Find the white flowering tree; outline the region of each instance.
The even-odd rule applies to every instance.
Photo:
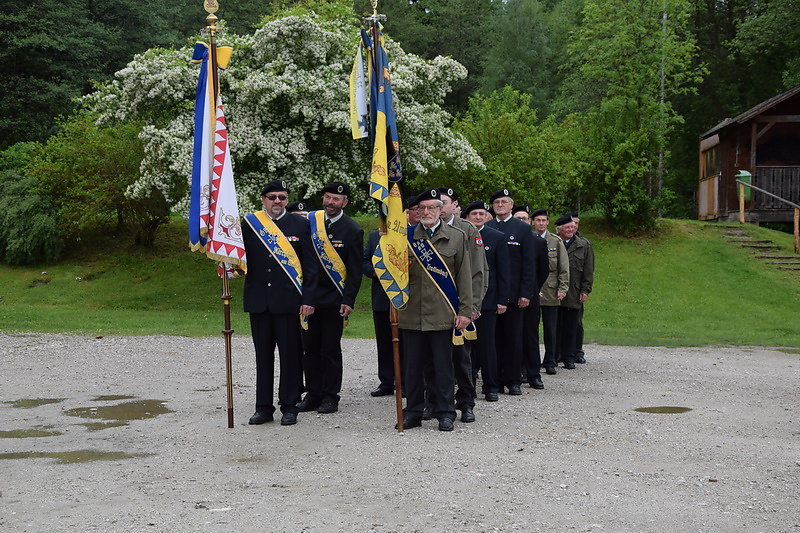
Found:
[[[368,139],[353,140],[350,133],[348,78],[359,37],[351,15],[322,17],[310,11],[265,22],[253,35],[223,34],[221,43],[235,47],[230,66],[220,76],[240,204],[244,209],[257,207],[260,188],[271,179],[283,179],[289,182],[296,199],[316,197],[318,190],[332,179],[350,183],[358,202],[364,205],[371,152]],[[194,97],[198,67],[190,63],[191,47],[176,50],[152,49],[136,57],[110,82],[85,98],[85,102],[100,115],[100,122],[121,121],[140,123],[145,152],[138,179],[127,194],[136,197],[157,189],[175,209],[186,211],[188,204],[188,186],[191,174]],[[391,65],[402,162],[406,172],[419,175],[446,164],[451,168],[484,167],[480,158],[463,136],[450,130],[451,116],[440,107],[453,82],[466,77],[466,69],[453,59],[438,57],[430,62],[403,51],[398,44],[386,39]]]

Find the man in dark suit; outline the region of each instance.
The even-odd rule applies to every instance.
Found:
[[[318,263],[312,247],[308,221],[300,216],[287,213],[285,208],[289,190],[285,181],[276,180],[269,183],[262,189],[261,198],[264,209],[263,213],[248,215],[242,225],[243,237],[248,260],[248,269],[244,284],[244,311],[249,313],[256,358],[256,407],[249,424],[260,424],[273,421],[274,353],[277,344],[280,357],[280,375],[278,397],[282,414],[281,425],[296,424],[301,383],[300,357],[302,353],[301,342],[301,317],[313,316],[318,272]],[[266,246],[282,237],[302,266],[301,283],[291,277]],[[258,215],[268,223],[274,224],[272,232],[266,229],[257,230],[252,226],[260,227]]]
[[[541,239],[536,239],[529,225],[513,217],[512,212],[514,201],[508,189],[502,189],[495,192],[490,199],[496,218],[485,224],[504,233],[509,254],[509,304],[506,312],[498,317],[496,337],[497,343],[498,367],[501,384],[508,388],[508,395],[521,395],[521,374],[523,357],[522,330],[529,325],[523,325],[523,310],[530,305],[532,300],[537,303],[541,280],[546,279],[548,268],[546,243]]]
[[[488,212],[489,206],[480,200],[470,204],[462,210],[462,215],[478,229],[480,241],[488,266],[488,284],[486,293],[481,303],[480,315],[475,321],[477,338],[473,343],[472,357],[473,367],[473,388],[479,369],[482,377],[482,391],[486,400],[492,402],[498,400],[498,394],[501,388],[497,372],[497,354],[495,342],[496,322],[498,315],[502,315],[507,310],[509,284],[508,273],[509,264],[507,247],[503,233],[484,225],[491,217]]]
[[[341,340],[344,323],[352,311],[362,278],[363,229],[344,213],[350,194],[349,186],[341,182],[335,181],[322,189],[323,212],[313,211],[308,214],[320,268],[318,288],[316,295],[316,311],[309,321],[309,326],[303,337],[305,351],[304,368],[308,393],[298,406],[301,412],[316,410],[320,413],[333,413],[338,411],[343,371]],[[342,272],[337,271],[334,266],[339,259]],[[332,256],[326,261],[328,252]]]

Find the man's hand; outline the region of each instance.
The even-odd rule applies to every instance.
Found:
[[[307,317],[313,314],[315,310],[316,309],[312,306],[306,305],[301,305],[300,310],[300,314]]]
[[[341,304],[340,309],[340,316],[344,317],[348,317],[349,315],[353,310],[353,308],[345,304]]]
[[[589,295],[586,293],[580,293],[579,298],[581,303],[583,303],[587,300]]]
[[[455,319],[455,328],[460,331],[464,329],[468,326],[471,321],[469,317],[461,316],[457,316]]]
[[[497,314],[499,315],[505,313],[507,309],[507,307],[506,305],[498,304],[497,307]]]
[[[530,303],[530,299],[522,297],[521,296],[518,300],[518,306],[519,308],[523,308],[527,307]]]
[[[480,311],[474,311],[471,316],[471,320],[474,321],[478,319],[481,315]]]
[[[562,300],[566,297],[566,293],[562,292],[558,292],[557,294],[557,298],[560,302]]]

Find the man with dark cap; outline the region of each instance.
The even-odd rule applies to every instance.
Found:
[[[530,305],[532,300],[537,303],[540,284],[546,277],[548,268],[546,244],[543,240],[535,238],[530,226],[512,216],[514,204],[511,194],[508,189],[500,189],[493,194],[490,199],[496,218],[485,224],[504,233],[509,256],[509,301],[507,311],[498,317],[496,334],[498,363],[501,384],[508,388],[508,395],[521,395],[520,383],[523,357],[522,329],[533,325],[523,325],[523,310]]]
[[[576,357],[576,363],[582,364],[586,364],[585,354],[583,348],[584,329],[583,327],[584,305],[581,303],[577,332],[576,342],[577,346]],[[575,235],[586,239],[590,247],[592,246],[590,241],[580,233],[580,217],[578,212],[567,213],[572,219],[576,226]]]
[[[524,205],[515,205],[512,209],[512,215],[523,222],[530,225],[530,211],[528,206]]]
[[[432,394],[434,414],[439,421],[439,431],[453,431],[456,413],[454,407],[454,382],[452,346],[463,334],[463,330],[471,323],[472,303],[472,277],[465,233],[442,222],[440,216],[442,203],[437,188],[423,192],[418,198],[420,223],[409,228],[408,234],[411,259],[409,269],[409,302],[399,313],[399,325],[402,330],[405,365],[405,382],[407,400],[403,423],[405,429],[421,426],[425,398],[424,366],[430,362],[434,368],[432,378],[426,385],[436,393]]]
[[[472,355],[474,384],[479,369],[482,377],[482,392],[487,402],[498,401],[498,394],[501,388],[498,377],[495,338],[497,316],[503,314],[507,308],[509,284],[509,270],[508,251],[503,233],[484,225],[491,217],[488,212],[489,206],[480,200],[470,204],[462,210],[462,216],[477,228],[488,266],[488,287],[481,304],[481,313],[475,322],[478,337],[473,343]]]
[[[576,226],[569,215],[565,215],[556,220],[556,228],[565,246],[568,255],[570,270],[569,286],[566,296],[560,302],[558,318],[558,357],[564,364],[565,368],[574,369],[577,349],[577,328],[581,304],[585,302],[592,289],[594,268],[594,255],[591,247],[586,239],[575,235]]]
[[[539,337],[538,332],[539,310],[539,298],[533,298],[528,306],[523,309],[523,316],[522,321],[523,325],[522,338],[523,361],[521,381],[529,383],[532,388],[539,389],[543,389],[544,387],[539,371],[539,366],[533,364],[533,360],[538,360],[539,354]],[[524,205],[514,205],[512,212],[513,216],[526,224],[531,225],[530,210],[528,206]]]
[[[320,413],[333,413],[338,411],[343,372],[341,342],[343,327],[354,307],[362,276],[363,231],[359,225],[344,213],[343,209],[347,206],[350,194],[349,186],[337,180],[323,188],[323,210],[309,212],[308,216],[313,244],[321,269],[316,297],[316,311],[309,321],[309,326],[304,335],[305,360],[303,365],[306,377],[307,394],[298,407],[301,412],[315,410]]]
[[[309,316],[313,317],[318,277],[318,263],[313,250],[308,221],[297,215],[287,213],[285,207],[288,196],[288,186],[284,180],[270,181],[262,190],[261,197],[264,210],[245,216],[242,226],[244,242],[248,260],[248,269],[244,284],[244,311],[249,313],[256,358],[256,408],[249,424],[260,424],[273,421],[274,353],[277,344],[280,358],[280,373],[278,397],[282,414],[281,425],[296,424],[301,383],[300,357],[302,353],[301,342],[301,325]]]
[[[533,212],[533,224],[536,234],[546,241],[548,250],[549,274],[542,286],[540,293],[540,308],[545,348],[545,352],[543,362],[537,345],[536,360],[530,362],[539,366],[544,366],[547,374],[556,374],[557,361],[556,357],[558,312],[560,303],[566,295],[569,285],[569,260],[565,246],[559,237],[547,231],[549,220],[549,212],[544,209],[539,209]]]
[[[293,202],[289,204],[286,208],[287,212],[297,214],[304,217],[308,215],[308,211],[306,203],[301,201],[296,201],[298,202]]]
[[[481,303],[487,290],[488,282],[488,266],[485,254],[480,242],[480,234],[475,226],[466,220],[461,218],[455,214],[459,211],[458,194],[451,187],[439,187],[438,190],[442,204],[440,216],[443,222],[464,232],[467,238],[467,249],[472,275],[472,290],[473,300],[470,318],[474,321],[480,316]],[[473,379],[473,372],[471,356],[472,341],[465,340],[464,344],[453,346],[453,357],[455,376],[457,387],[455,395],[456,408],[462,412],[461,421],[467,423],[475,421],[474,409],[476,394]]]

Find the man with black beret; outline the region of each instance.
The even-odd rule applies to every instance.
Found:
[[[496,218],[485,224],[504,233],[509,256],[509,276],[510,282],[508,307],[506,312],[498,317],[496,334],[498,363],[501,384],[508,388],[508,395],[522,395],[520,387],[523,356],[523,346],[522,331],[524,327],[534,327],[534,324],[523,324],[523,310],[533,302],[537,303],[541,282],[546,278],[548,269],[546,243],[541,239],[536,239],[529,225],[513,217],[512,212],[514,202],[509,189],[500,189],[493,194],[490,199]]]
[[[530,225],[530,210],[528,206],[524,205],[515,205],[512,210],[512,215],[516,218]]]
[[[322,210],[309,212],[307,216],[315,252],[321,269],[316,297],[316,313],[310,318],[308,330],[304,334],[305,357],[303,366],[306,378],[307,393],[299,407],[301,412],[315,410],[320,413],[333,413],[338,411],[343,371],[341,340],[344,325],[353,309],[362,278],[362,262],[363,230],[357,223],[344,213],[343,209],[348,205],[350,194],[349,185],[335,180],[323,188]]]
[[[453,390],[455,385],[452,354],[452,344],[470,323],[473,303],[472,288],[472,276],[464,232],[446,224],[439,218],[442,205],[437,188],[420,193],[417,199],[420,223],[409,228],[410,265],[409,270],[409,300],[405,308],[399,310],[399,325],[402,331],[407,400],[403,423],[405,429],[421,426],[425,400],[424,368],[428,363],[433,366],[433,375],[427,384],[433,403],[434,415],[439,421],[439,431],[453,431],[455,415]]]
[[[473,342],[472,356],[474,385],[479,369],[482,377],[482,392],[487,401],[493,402],[498,400],[498,394],[501,388],[498,375],[495,339],[497,316],[503,314],[507,308],[509,284],[509,270],[508,252],[503,233],[484,225],[491,218],[488,205],[481,201],[475,201],[462,210],[462,216],[477,228],[488,266],[488,282],[487,291],[481,303],[481,312],[475,323],[478,338]]]
[[[582,303],[581,306],[577,330],[576,345],[577,350],[576,353],[576,363],[582,364],[586,363],[585,354],[583,349],[584,329],[583,325],[584,307]],[[576,226],[575,235],[586,239],[590,246],[592,246],[590,241],[580,233],[580,216],[578,212],[567,213],[572,219]]]
[[[537,345],[537,350],[535,354],[536,360],[531,359],[530,366],[544,366],[547,374],[556,374],[557,360],[556,355],[558,334],[557,329],[559,304],[566,296],[569,285],[569,259],[564,244],[558,236],[547,231],[549,220],[549,212],[544,209],[539,209],[533,212],[533,225],[537,235],[546,241],[548,250],[549,273],[540,291],[540,309],[545,349],[543,362]]]
[[[581,304],[585,302],[592,289],[594,269],[594,254],[591,246],[585,238],[575,235],[576,226],[572,219],[569,215],[565,215],[556,220],[556,229],[566,248],[570,265],[569,286],[566,296],[561,300],[558,315],[558,343],[557,356],[564,364],[565,368],[574,369],[577,349],[577,329]]]
[[[305,217],[308,212],[307,208],[306,203],[301,201],[296,201],[298,202],[293,202],[288,205],[285,209],[290,213],[294,213]]]
[[[274,353],[277,344],[280,360],[280,372],[278,398],[282,414],[281,425],[292,425],[296,423],[302,382],[300,364],[301,353],[301,322],[313,315],[318,277],[318,263],[313,250],[308,221],[298,215],[287,213],[285,208],[289,190],[285,180],[273,180],[262,189],[261,197],[263,210],[246,216],[242,226],[243,238],[248,260],[248,268],[244,283],[244,311],[249,313],[256,358],[256,407],[249,424],[260,424],[273,421]]]

